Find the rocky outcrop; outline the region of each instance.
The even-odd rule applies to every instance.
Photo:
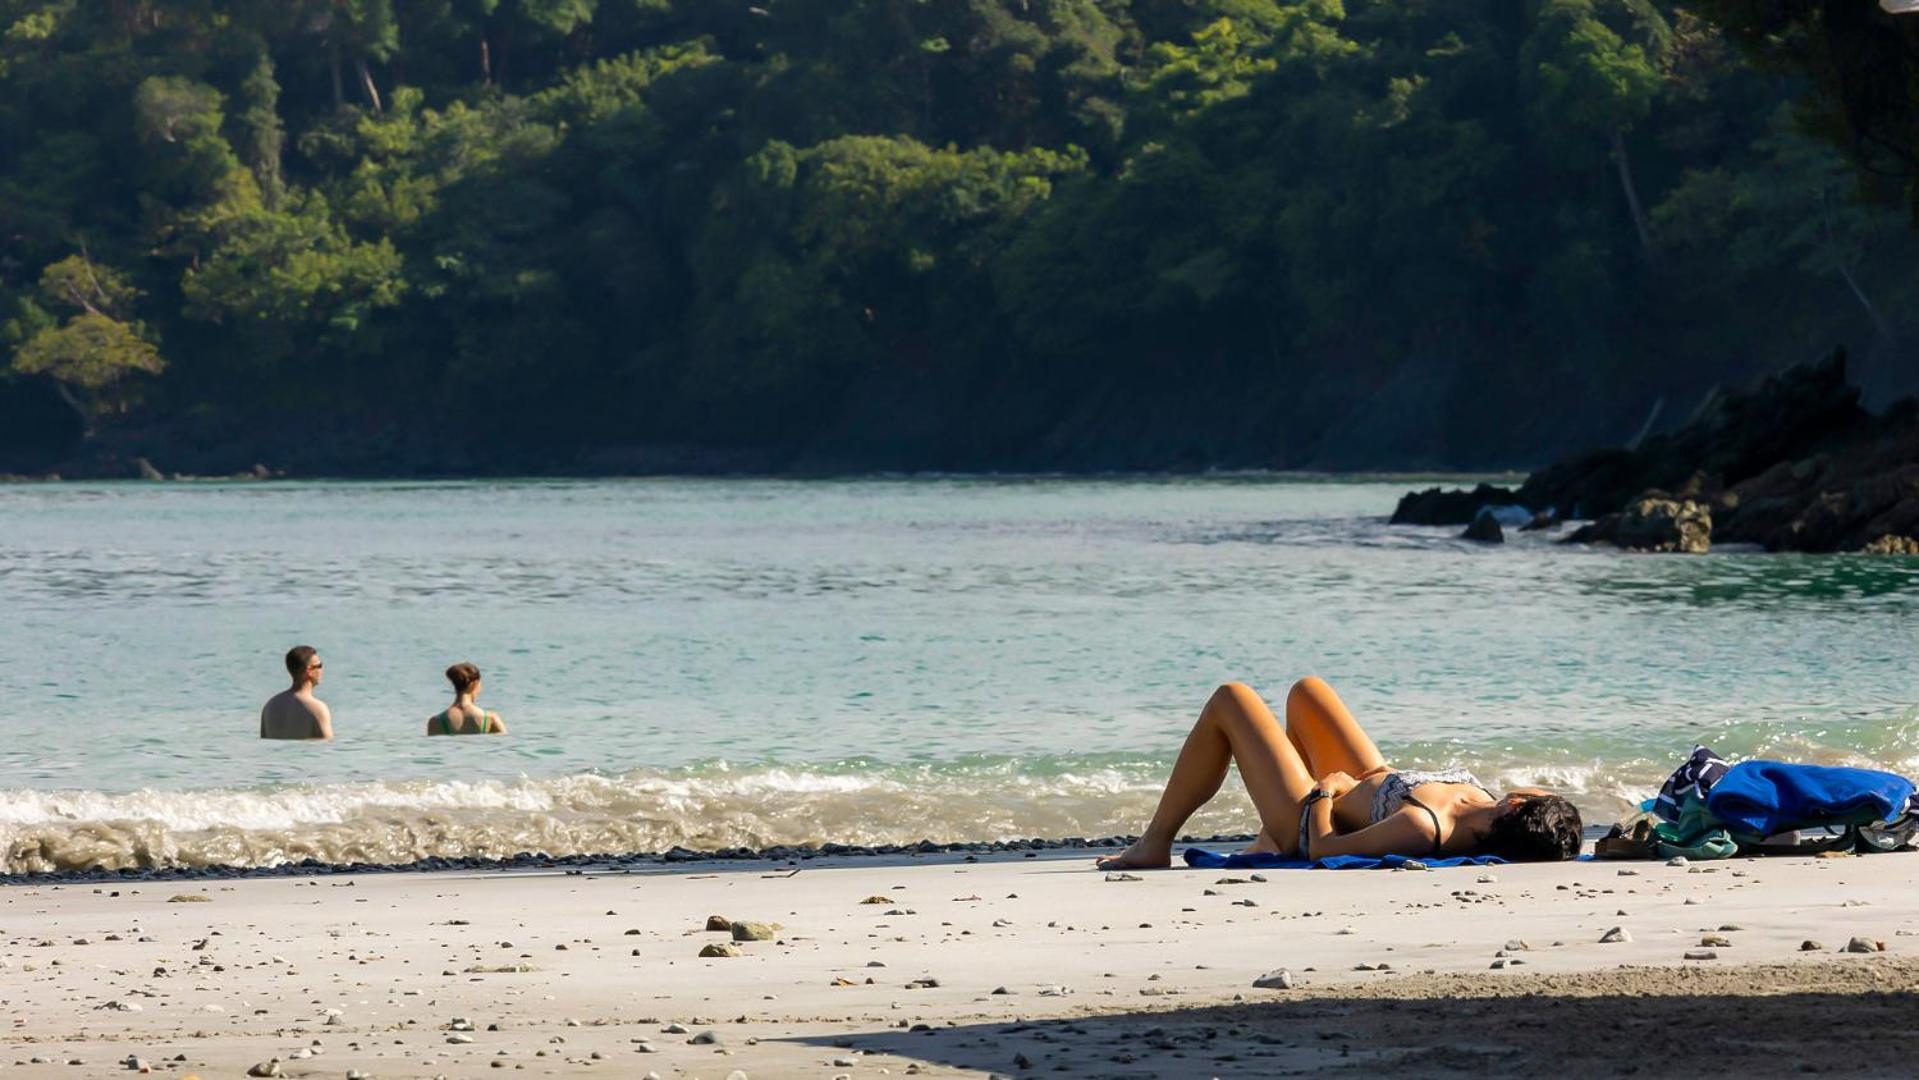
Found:
[[[1565,542],[1610,544],[1626,550],[1702,554],[1710,550],[1712,535],[1712,513],[1707,506],[1690,499],[1678,499],[1653,491],[1634,501],[1622,510],[1605,516],[1573,533]]]
[[[1871,542],[1860,550],[1864,554],[1887,555],[1919,556],[1919,540],[1909,536],[1896,536],[1888,535]]]
[[[1482,487],[1472,492],[1420,492],[1401,500],[1401,510],[1518,504],[1547,512],[1553,519],[1592,518],[1567,542],[1610,543],[1637,551],[1704,551],[1712,544],[1754,544],[1772,550],[1902,552],[1902,542],[1919,536],[1919,403],[1907,399],[1876,418],[1859,407],[1857,390],[1846,384],[1844,352],[1836,351],[1824,360],[1773,377],[1752,391],[1715,397],[1680,431],[1651,439],[1638,448],[1601,451],[1538,471],[1516,490]]]
[[[1703,483],[1724,489],[1743,483],[1781,464],[1855,444],[1874,430],[1874,419],[1859,404],[1859,391],[1846,382],[1844,350],[1836,350],[1819,362],[1798,367],[1768,379],[1750,392],[1715,395],[1677,432],[1648,439],[1637,448],[1600,451],[1537,471],[1514,494],[1518,502],[1537,509],[1552,509],[1559,518],[1597,519],[1654,490],[1685,494],[1688,487]]]
[[[1482,483],[1470,491],[1446,490],[1436,487],[1406,494],[1399,500],[1391,520],[1391,524],[1437,525],[1468,525],[1479,519],[1481,510],[1490,506],[1518,505],[1518,496],[1510,489]]]
[[[1472,521],[1461,535],[1463,539],[1493,544],[1502,544],[1505,540],[1503,529],[1495,515],[1491,513],[1480,513]]]

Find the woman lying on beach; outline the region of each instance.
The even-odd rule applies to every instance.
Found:
[[[481,675],[477,667],[469,663],[459,663],[448,668],[445,673],[456,694],[453,705],[427,720],[427,735],[505,734],[508,730],[498,714],[481,710],[474,701],[482,690]]]
[[[1464,770],[1433,773],[1393,771],[1329,685],[1316,677],[1296,682],[1288,696],[1284,729],[1255,691],[1237,682],[1220,687],[1208,702],[1182,748],[1158,807],[1140,839],[1123,853],[1100,860],[1103,869],[1168,867],[1174,842],[1186,820],[1220,790],[1230,763],[1237,763],[1263,826],[1249,851],[1316,859],[1336,855],[1435,857],[1486,854],[1517,861],[1569,860],[1580,852],[1583,828],[1577,810],[1564,798],[1541,789],[1521,788],[1496,798]]]

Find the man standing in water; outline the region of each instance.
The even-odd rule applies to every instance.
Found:
[[[323,664],[314,647],[301,644],[286,653],[285,663],[293,682],[290,688],[270,698],[262,708],[260,734],[262,739],[331,740],[333,736],[330,711],[313,693],[323,675]]]

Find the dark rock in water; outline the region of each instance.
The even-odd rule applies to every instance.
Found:
[[[1463,539],[1492,544],[1501,544],[1505,542],[1504,532],[1496,517],[1490,513],[1480,513],[1467,527],[1461,535]]]
[[[1704,553],[1710,550],[1712,535],[1712,519],[1709,507],[1689,499],[1676,499],[1659,492],[1650,492],[1619,512],[1607,515],[1595,522],[1576,531],[1566,542],[1612,544],[1626,550],[1660,552]]]
[[[1557,528],[1560,523],[1550,511],[1542,511],[1535,514],[1533,518],[1524,525],[1520,527],[1520,531],[1526,532],[1546,530]]]
[[[1513,505],[1521,501],[1514,491],[1482,482],[1471,491],[1445,490],[1435,487],[1405,495],[1400,500],[1390,521],[1394,524],[1434,525],[1466,525],[1475,521],[1484,507]]]

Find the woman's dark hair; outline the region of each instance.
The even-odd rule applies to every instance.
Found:
[[[1522,801],[1496,816],[1481,845],[1483,852],[1517,862],[1570,860],[1578,856],[1583,844],[1583,824],[1577,809],[1565,798],[1554,795],[1521,796]]]
[[[445,675],[452,685],[457,693],[464,693],[476,682],[480,680],[481,674],[478,668],[472,664],[463,662],[453,665],[446,670]]]

